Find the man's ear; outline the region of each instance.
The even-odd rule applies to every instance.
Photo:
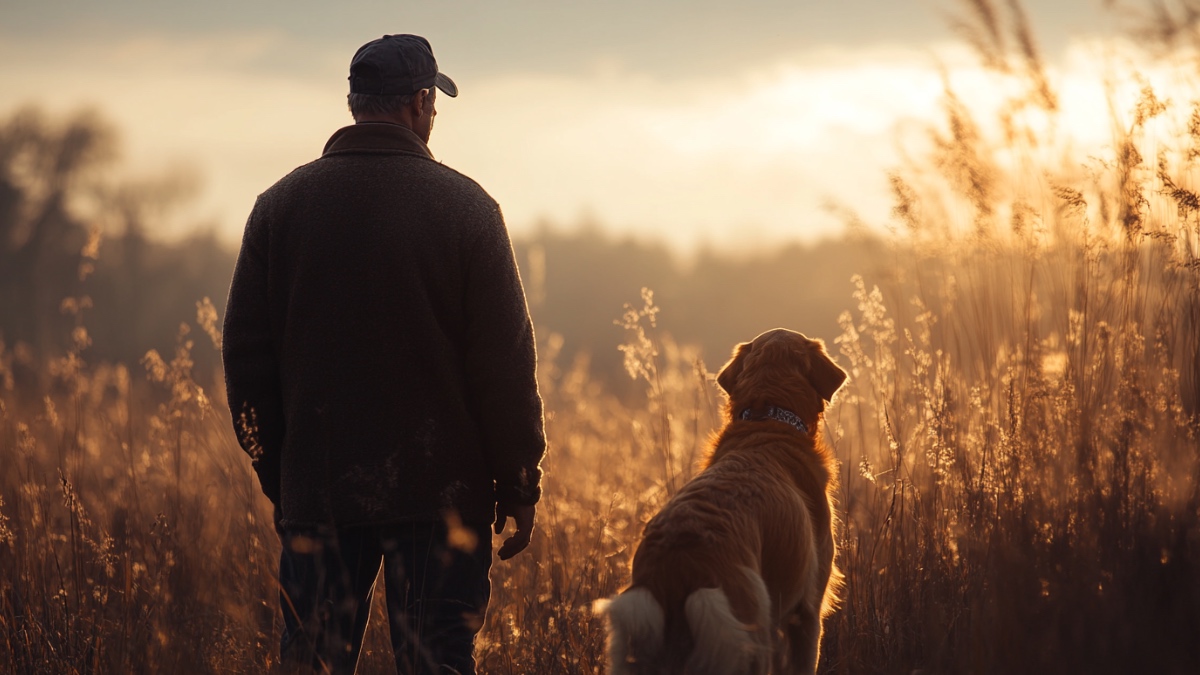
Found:
[[[807,376],[810,383],[824,400],[829,401],[849,376],[828,356],[824,348],[824,344],[818,340],[819,350],[810,361],[810,370]]]
[[[750,349],[751,343],[740,343],[734,350],[731,359],[727,362],[718,375],[717,382],[727,394],[732,395],[732,390],[735,385],[742,371],[744,358]]]
[[[413,96],[413,101],[408,105],[409,109],[412,114],[414,119],[419,119],[423,114],[428,103],[428,98],[431,92],[427,89],[420,89]]]

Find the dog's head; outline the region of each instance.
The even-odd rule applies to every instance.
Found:
[[[763,333],[749,342],[739,344],[735,349],[732,358],[719,373],[717,381],[729,396],[731,406],[735,407],[764,404],[802,408],[806,411],[814,407],[819,413],[847,379],[847,375],[828,355],[822,341],[808,338],[802,334],[786,329],[778,328]]]

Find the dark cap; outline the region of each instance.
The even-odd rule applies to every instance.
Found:
[[[458,95],[458,88],[450,78],[439,72],[430,44],[424,37],[407,34],[383,36],[360,47],[352,59],[349,79],[351,93],[391,96],[406,95],[434,86],[452,98]]]

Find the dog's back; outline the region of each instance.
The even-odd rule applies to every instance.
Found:
[[[751,453],[725,453],[691,482],[648,524],[633,563],[633,578],[630,588],[603,606],[610,623],[610,672],[614,675],[704,674],[743,675],[767,673],[772,657],[772,628],[778,620],[771,599],[790,604],[816,586],[817,559],[811,544],[813,528],[807,507],[767,447]],[[775,564],[764,565],[764,556],[786,561],[782,575]]]

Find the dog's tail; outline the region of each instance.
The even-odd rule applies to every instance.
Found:
[[[766,675],[770,666],[770,599],[765,584],[759,575],[750,569],[743,568],[759,612],[754,625],[746,625],[734,615],[726,593],[719,588],[702,588],[690,594],[685,603],[685,613],[694,641],[694,647],[687,661],[687,673],[698,675]]]
[[[637,587],[628,590],[611,599],[597,601],[594,606],[596,612],[607,615],[609,627],[608,645],[609,675],[635,675],[651,664],[658,662],[661,658],[664,641],[664,627],[665,619],[663,609],[647,588]]]
[[[687,656],[685,672],[691,675],[767,675],[770,665],[770,598],[761,576],[748,569],[743,569],[758,610],[755,623],[747,626],[734,615],[726,593],[721,588],[702,588],[691,593],[684,603],[684,613],[692,638],[692,652]],[[661,606],[648,589],[637,586],[609,600],[596,601],[595,611],[607,615],[609,627],[608,651],[610,675],[638,675],[644,672],[655,672],[668,661],[675,661],[665,653],[665,615]]]

